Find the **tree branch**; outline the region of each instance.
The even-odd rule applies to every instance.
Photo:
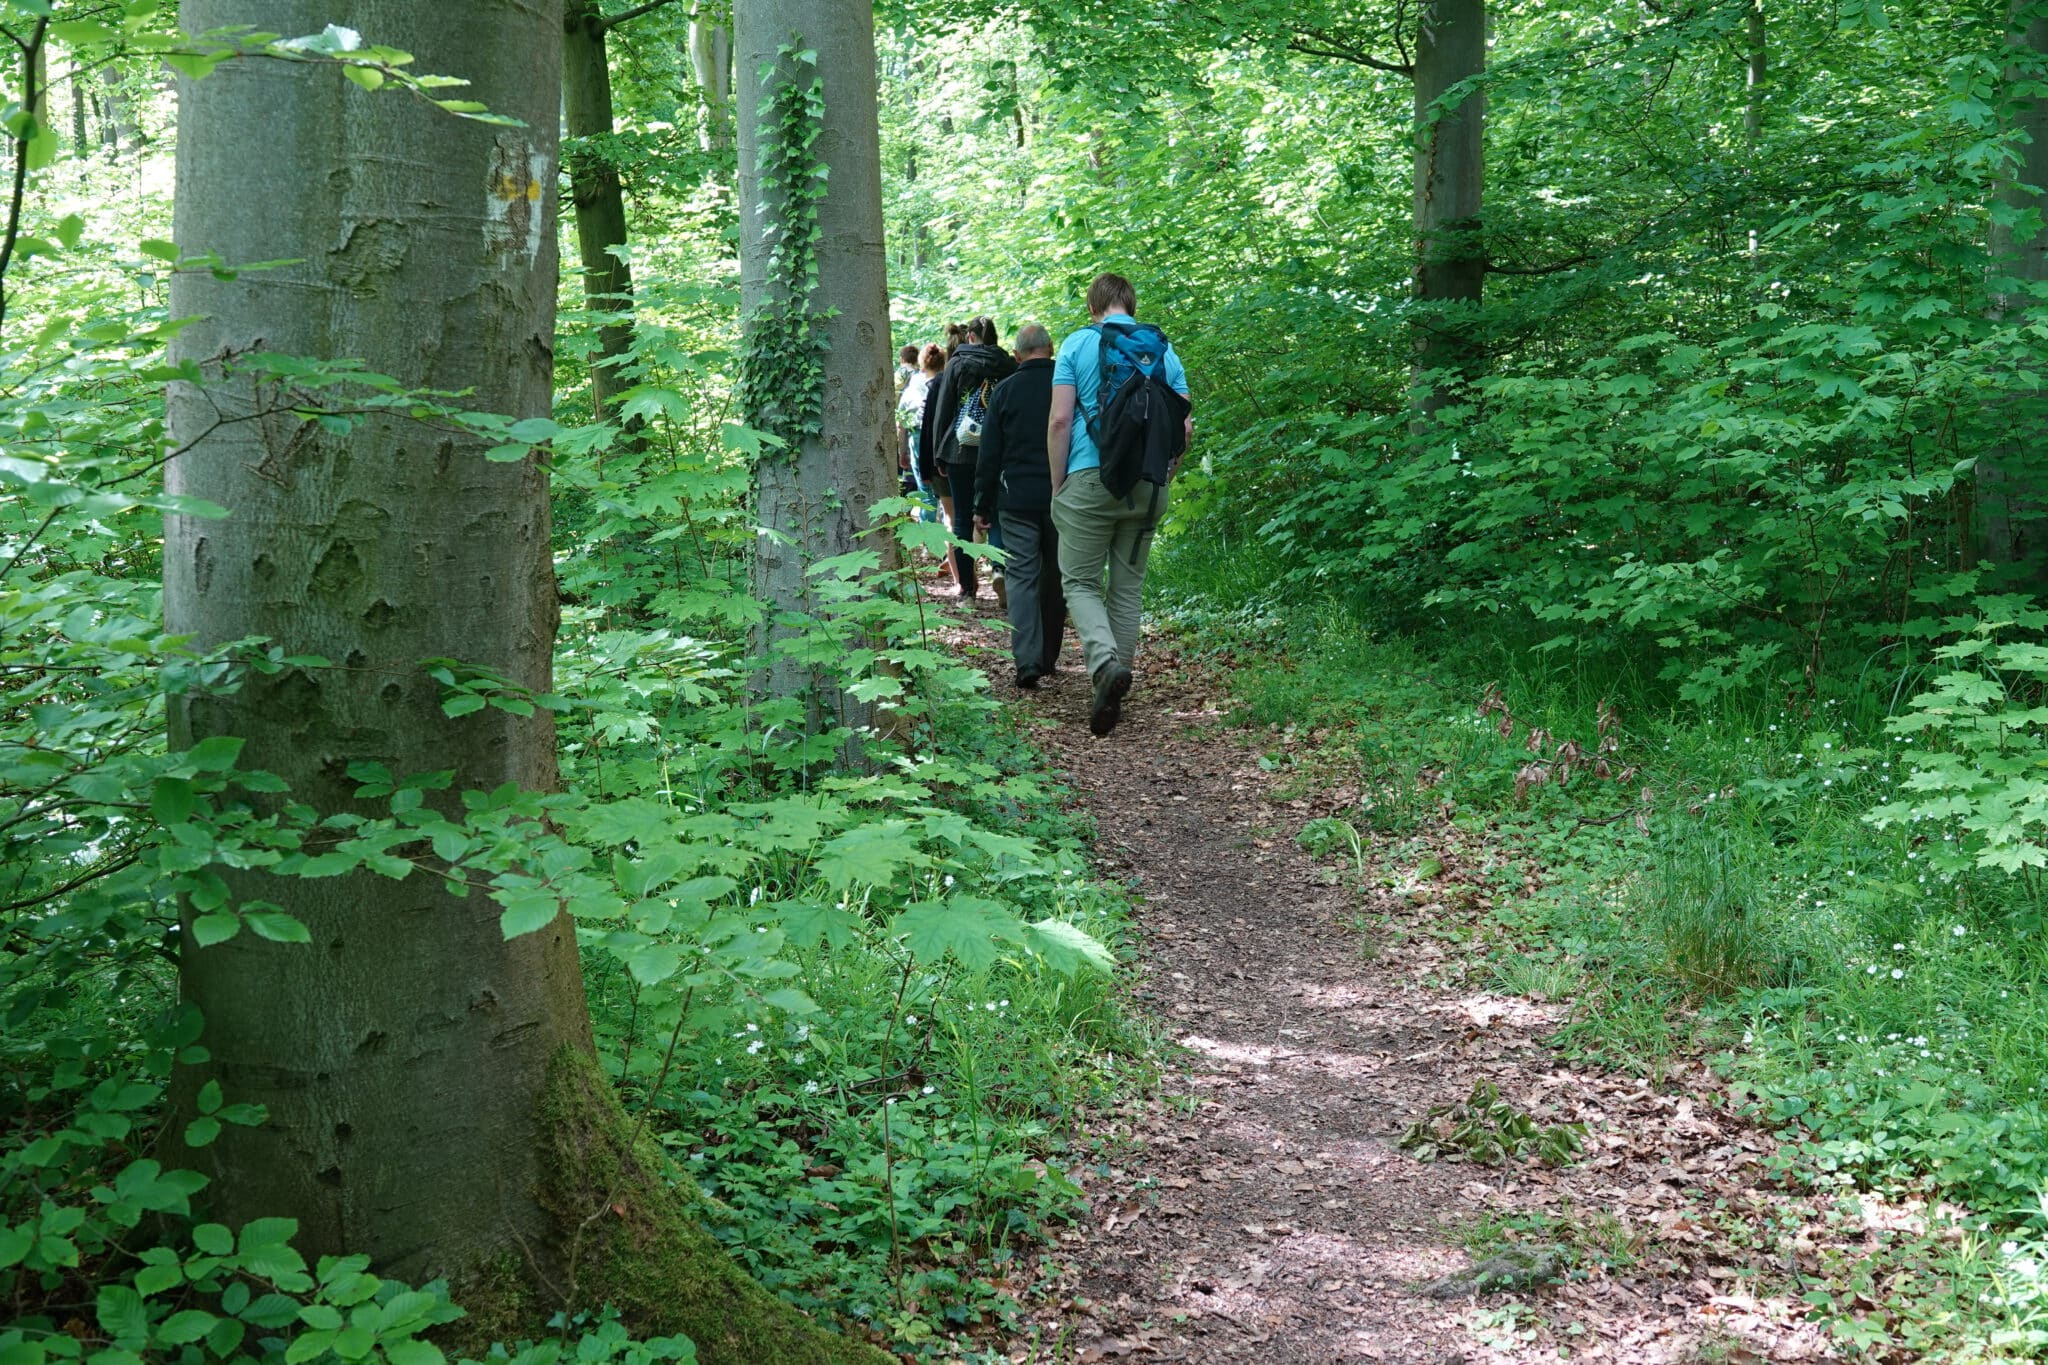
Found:
[[[1515,276],[1542,276],[1554,274],[1581,267],[1600,258],[1595,254],[1585,253],[1541,266],[1514,266],[1497,264],[1490,260],[1486,264],[1486,273]]]
[[[1413,64],[1389,62],[1341,41],[1324,31],[1313,29],[1296,29],[1287,41],[1288,50],[1301,54],[1340,61],[1406,77],[1413,76]]]
[[[40,129],[34,117],[40,92],[38,81],[38,60],[50,23],[49,18],[38,18],[26,44],[16,40],[23,53],[23,95],[21,107],[29,118],[24,137],[15,139],[16,156],[4,238],[0,243],[0,326],[4,326],[7,302],[5,277],[14,255],[20,235],[32,138]]]
[[[636,5],[618,14],[605,18],[601,22],[605,31],[609,31],[644,15],[655,11],[675,2],[675,0],[645,0],[640,4]]]

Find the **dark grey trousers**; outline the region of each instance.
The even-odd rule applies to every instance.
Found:
[[[1020,675],[1041,675],[1051,672],[1056,665],[1063,638],[1067,615],[1058,560],[1058,538],[1049,512],[1023,513],[1004,511],[999,514],[1004,552],[1013,658]]]

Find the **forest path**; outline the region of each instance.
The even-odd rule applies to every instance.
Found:
[[[1829,1359],[1826,1337],[1804,1317],[1762,1226],[1809,1224],[1816,1210],[1755,1184],[1769,1139],[1706,1103],[1718,1084],[1702,1066],[1679,1066],[1662,1080],[1565,1072],[1542,1043],[1564,1012],[1474,988],[1486,975],[1470,930],[1480,912],[1384,893],[1367,902],[1300,851],[1293,836],[1321,809],[1277,797],[1250,735],[1226,727],[1221,679],[1154,639],[1119,729],[1102,741],[1087,734],[1088,688],[1071,635],[1060,673],[1032,695],[1010,687],[1006,629],[985,586],[973,620],[952,616],[953,645],[985,670],[1097,822],[1099,868],[1135,890],[1143,939],[1137,996],[1179,1048],[1157,1096],[1096,1131],[1130,1139],[1107,1175],[1085,1172],[1092,1213],[1051,1251],[1056,1289],[1009,1352],[1016,1362],[1264,1362],[1268,1365],[1556,1361],[1652,1362]],[[1519,1108],[1591,1125],[1585,1158],[1564,1170],[1419,1160],[1398,1149],[1398,1137],[1433,1105],[1462,1101],[1483,1077]],[[1492,1250],[1471,1231],[1519,1217],[1567,1271],[1565,1285],[1481,1299],[1442,1282]],[[1457,878],[1456,851],[1445,850],[1443,884]],[[1757,1240],[1756,1252],[1734,1252],[1730,1237]]]

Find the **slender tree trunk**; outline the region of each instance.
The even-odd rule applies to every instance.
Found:
[[[2004,431],[1998,443],[1978,457],[1975,475],[1976,550],[1983,561],[2018,569],[2029,585],[2048,583],[2048,497],[2041,483],[2048,474],[2043,462],[2043,394],[2012,395],[1997,405],[1994,419]],[[2024,98],[2014,101],[2012,117],[2022,137],[2019,158],[1999,197],[2009,209],[2036,214],[2032,231],[2019,232],[2005,223],[1992,223],[1989,246],[1994,274],[2030,285],[2048,280],[2048,233],[2039,226],[2048,213],[2048,99]],[[2008,38],[2019,58],[2008,70],[2008,80],[2032,82],[2048,62],[2048,17],[2017,22],[2028,0],[2013,0],[2011,11],[2016,24]],[[2029,302],[2003,291],[1992,302],[1998,317]]]
[[[30,74],[35,95],[33,112],[41,135],[49,144],[49,159],[54,161],[60,136],[51,114],[49,63],[50,44],[47,40],[34,46],[31,59],[33,70]]]
[[[734,18],[732,0],[697,0],[692,12],[688,34],[688,56],[699,94],[700,143],[705,151],[724,151],[732,146],[733,128],[732,90]]]
[[[1485,72],[1486,0],[1429,0],[1422,13],[1413,72],[1415,121],[1414,220],[1416,239],[1414,297],[1422,307],[1416,325],[1414,356],[1417,413],[1427,416],[1454,399],[1459,382],[1477,375],[1483,350],[1469,317],[1481,300],[1486,264],[1482,227],[1485,94],[1477,87],[1454,103],[1442,102],[1452,88]],[[1424,377],[1438,371],[1434,383]]]
[[[1752,159],[1758,154],[1762,139],[1764,100],[1764,85],[1768,69],[1767,23],[1763,0],[1751,0],[1746,22],[1747,58],[1744,126],[1747,145]],[[1753,224],[1748,231],[1748,254],[1754,267],[1760,256],[1760,232]]]
[[[763,454],[757,473],[757,524],[780,535],[759,537],[754,570],[755,593],[777,611],[815,612],[807,566],[857,548],[872,504],[894,494],[892,359],[881,197],[875,50],[871,0],[741,0],[736,13],[737,62],[748,78],[738,100],[743,286],[748,352],[806,346],[806,339],[764,322],[766,309],[784,300],[785,288],[770,258],[778,228],[795,226],[783,188],[764,185],[759,171],[768,133],[755,112],[776,82],[822,75],[823,116],[812,153],[827,169],[824,197],[815,201],[818,237],[814,287],[793,305],[803,315],[833,314],[819,326],[824,344],[821,407],[816,431],[803,433],[791,451]],[[872,711],[841,695],[823,696],[807,671],[782,660],[765,682],[771,695],[808,695],[816,708],[837,711],[830,719],[857,726],[868,724]],[[777,51],[794,40],[818,53],[817,67],[799,69]],[[755,400],[790,403],[802,396],[754,393]],[[771,428],[775,421],[757,410],[752,419]],[[754,75],[773,67],[768,84]]]
[[[600,419],[609,415],[616,395],[629,386],[618,374],[616,366],[629,352],[634,338],[631,266],[614,250],[628,244],[628,229],[622,183],[608,147],[590,144],[590,139],[610,139],[616,128],[608,61],[606,27],[595,0],[567,0],[563,57],[564,112],[567,135],[574,140],[567,159],[585,293],[590,310],[610,317],[599,331],[599,349],[590,362],[594,412]]]
[[[112,65],[101,69],[101,144],[117,155],[124,150],[134,148],[139,142],[139,132],[130,122],[128,104],[121,91],[119,74]]]
[[[83,158],[89,156],[87,113],[87,97],[80,70],[74,62],[74,66],[68,76],[71,106],[72,157]]]
[[[185,253],[298,262],[221,281],[207,271],[179,272],[171,288],[174,314],[194,318],[173,349],[206,377],[170,390],[171,441],[192,446],[167,471],[170,491],[231,509],[226,520],[169,517],[164,552],[166,622],[201,649],[256,635],[335,665],[251,676],[239,691],[173,697],[172,744],[229,734],[246,740],[242,764],[286,779],[293,799],[323,813],[376,812],[354,798],[350,762],[381,762],[397,775],[452,769],[453,790],[556,787],[552,721],[488,710],[451,722],[420,660],[443,655],[493,668],[530,689],[549,689],[557,619],[546,474],[536,461],[486,462],[483,442],[393,416],[363,419],[344,435],[293,415],[290,385],[223,371],[222,361],[258,352],[360,361],[405,383],[468,392],[475,408],[531,419],[551,411],[560,1],[508,6],[492,0],[357,0],[348,19],[376,41],[415,53],[421,70],[462,75],[491,110],[524,120],[518,130],[456,119],[406,95],[368,97],[327,66],[230,62],[206,80],[180,80],[175,233]],[[238,874],[235,895],[282,904],[312,930],[311,946],[270,944],[251,933],[182,955],[183,995],[203,1012],[210,1060],[186,1080],[217,1079],[230,1099],[265,1104],[270,1119],[190,1154],[210,1172],[214,1217],[296,1217],[307,1253],[367,1252],[379,1267],[415,1278],[461,1273],[546,1240],[539,1104],[556,1053],[590,1046],[573,926],[567,922],[506,942],[488,901],[452,898],[431,875],[395,882],[367,872],[314,881]],[[335,13],[325,0],[185,0],[180,19],[192,34],[239,24],[316,33]]]

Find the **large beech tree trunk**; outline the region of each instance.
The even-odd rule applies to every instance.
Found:
[[[807,565],[859,548],[872,504],[895,493],[893,446],[893,382],[881,198],[873,14],[870,0],[740,0],[736,13],[735,43],[738,68],[746,76],[738,98],[743,300],[749,322],[747,346],[802,343],[786,334],[762,336],[761,309],[777,296],[767,233],[787,208],[782,192],[763,187],[759,164],[764,138],[757,109],[772,86],[757,75],[765,66],[807,82],[810,71],[778,59],[778,49],[795,39],[817,52],[823,87],[823,124],[813,152],[828,170],[825,196],[817,202],[820,236],[810,310],[836,314],[824,326],[822,417],[818,430],[790,451],[764,454],[757,473],[757,523],[787,538],[759,537],[753,578],[756,594],[776,611],[815,611]],[[830,719],[857,726],[867,723],[870,712],[844,696],[821,696],[809,672],[783,660],[772,668],[765,686],[773,696],[809,695],[819,707],[837,711]]]
[[[1439,104],[1450,90],[1485,70],[1486,9],[1484,0],[1429,0],[1422,12],[1413,67],[1415,125],[1414,218],[1416,245],[1413,293],[1421,308],[1415,332],[1416,407],[1424,416],[1453,401],[1459,380],[1476,376],[1482,361],[1482,346],[1473,334],[1473,313],[1481,299],[1487,261],[1480,227],[1483,195],[1485,95],[1475,88],[1452,104]],[[1423,376],[1444,371],[1433,383]]]
[[[617,373],[616,365],[630,350],[634,338],[631,266],[613,249],[626,246],[628,229],[622,181],[607,149],[581,140],[611,137],[616,127],[608,60],[607,28],[595,0],[567,0],[563,57],[564,119],[568,136],[580,143],[570,151],[568,166],[586,300],[591,310],[611,317],[599,330],[599,349],[590,362],[594,412],[600,419],[609,416],[616,394],[628,386]]]
[[[344,436],[292,415],[290,385],[223,371],[222,362],[258,352],[358,360],[407,384],[470,392],[473,407],[525,419],[550,413],[557,274],[555,231],[561,1],[356,0],[347,17],[369,40],[415,53],[420,71],[461,75],[490,109],[525,121],[517,130],[457,119],[403,93],[368,97],[329,65],[231,62],[205,80],[180,79],[175,233],[184,253],[296,263],[222,280],[203,270],[178,272],[171,288],[174,315],[200,318],[174,342],[173,356],[205,377],[171,386],[171,441],[192,444],[167,470],[170,490],[229,508],[227,519],[169,518],[164,549],[166,622],[201,649],[256,635],[333,664],[250,677],[238,692],[174,697],[170,725],[175,747],[220,734],[245,738],[242,765],[284,777],[294,799],[325,813],[378,810],[354,799],[350,762],[380,762],[397,774],[453,769],[454,789],[552,789],[558,781],[551,720],[487,710],[452,721],[419,661],[439,655],[488,666],[533,689],[548,690],[557,620],[546,475],[536,462],[488,463],[483,442],[397,417],[365,419]],[[214,1217],[294,1216],[307,1253],[368,1252],[380,1268],[419,1279],[462,1272],[545,1240],[538,1105],[552,1058],[590,1043],[574,934],[567,921],[506,943],[488,899],[450,897],[431,875],[398,882],[364,873],[319,880],[237,876],[237,897],[278,902],[310,927],[311,946],[269,944],[252,934],[182,954],[183,995],[203,1011],[210,1059],[186,1085],[215,1077],[231,1100],[261,1102],[270,1118],[190,1155],[211,1172]],[[238,25],[315,33],[337,13],[327,0],[185,0],[180,17],[188,33]]]
[[[1996,406],[1994,418],[2005,430],[1997,445],[1980,455],[1975,471],[1975,503],[1978,531],[1974,548],[1984,562],[2020,569],[2028,585],[2048,585],[2048,491],[2042,485],[2048,466],[2042,454],[2044,394],[2014,396]],[[2000,196],[2006,206],[2048,218],[2048,111],[2048,98],[2016,99],[2011,113],[2022,141],[2019,158]],[[1988,242],[1995,274],[2031,285],[2048,279],[2048,230],[2019,234],[2008,224],[1993,222]],[[2013,28],[2008,40],[2021,59],[2008,69],[2008,80],[2032,82],[2048,59],[2048,17],[2020,23],[2028,0],[2012,0]],[[2027,304],[2008,293],[1993,299],[1994,312],[2002,315]]]

